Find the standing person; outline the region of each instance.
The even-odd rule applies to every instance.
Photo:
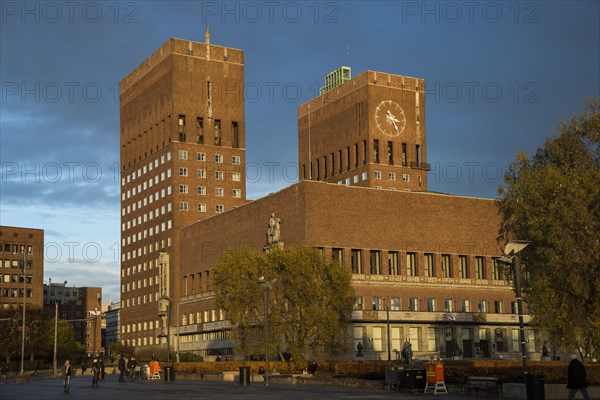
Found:
[[[64,389],[64,393],[69,393],[70,389],[70,381],[72,376],[73,376],[71,364],[70,366],[70,360],[66,360],[64,366],[63,365]]]
[[[6,363],[1,366],[0,368],[0,384],[4,384],[4,382],[6,379],[8,371],[8,367]]]
[[[105,368],[103,360],[104,359],[100,357],[99,362],[99,379],[102,381],[104,381],[105,375]]]
[[[83,374],[84,376],[86,369],[87,369],[85,360],[83,358],[80,365],[81,367],[82,376]]]
[[[118,368],[120,372],[119,377],[119,382],[124,382],[124,377],[126,369],[126,364],[123,353],[122,355],[121,353],[118,363]]]
[[[100,372],[100,368],[99,366],[98,359],[94,357],[92,364],[92,372],[93,376],[92,387],[97,388],[98,386],[98,380]]]
[[[568,399],[573,400],[575,395],[578,390],[582,393],[583,397],[587,400],[591,400],[591,399],[587,391],[588,386],[586,376],[587,378],[587,373],[585,367],[577,358],[577,354],[572,354],[570,363],[568,367],[568,381],[567,388],[571,390],[569,390],[569,395]]]

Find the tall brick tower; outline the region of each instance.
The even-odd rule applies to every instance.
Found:
[[[425,107],[424,80],[420,79],[372,71],[367,71],[351,80],[349,67],[341,67],[327,75],[320,96],[300,106],[298,110],[298,128],[300,180],[320,180],[340,184],[396,190],[427,191],[427,171],[431,167],[426,163]]]
[[[245,203],[245,126],[243,90],[244,84],[244,63],[242,50],[211,45],[207,26],[205,43],[171,38],[120,82],[121,239],[121,337],[124,344],[139,347],[167,343],[169,308],[179,299],[178,262],[177,246],[171,246],[177,229]]]

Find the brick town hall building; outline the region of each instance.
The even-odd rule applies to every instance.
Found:
[[[245,169],[244,59],[242,50],[212,45],[207,31],[205,43],[171,38],[121,82],[121,229],[122,251],[121,282],[121,343],[150,351],[170,341],[170,349],[208,356],[236,354],[228,336],[229,323],[222,311],[215,308],[210,276],[218,258],[225,250],[243,245],[263,248],[269,216],[273,213],[282,220],[281,239],[287,247],[310,244],[322,250],[323,255],[341,261],[351,272],[356,299],[349,332],[348,358],[354,357],[357,343],[363,344],[365,358],[388,358],[387,308],[390,321],[390,350],[400,350],[407,337],[417,358],[445,355],[453,338],[464,357],[520,357],[515,293],[494,260],[502,254],[496,239],[500,220],[494,200],[428,192],[424,80],[368,70],[352,79],[346,66],[328,74],[320,96],[298,107],[299,183],[255,201],[246,200]],[[529,353],[539,353],[542,344],[537,329],[526,327]]]

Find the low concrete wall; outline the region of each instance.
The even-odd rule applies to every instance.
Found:
[[[509,399],[527,399],[525,384],[523,383],[503,383],[503,397]],[[563,400],[568,398],[569,391],[566,387],[566,384],[545,384],[544,387],[546,400]],[[593,400],[600,400],[600,386],[595,386],[591,387],[588,387],[588,393]],[[578,392],[575,397],[575,399],[583,399],[582,393]]]

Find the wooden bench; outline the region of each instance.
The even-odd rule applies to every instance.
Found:
[[[469,376],[466,382],[459,387],[459,392],[463,393],[466,392],[470,393],[472,391],[479,393],[480,390],[485,391],[489,394],[495,393],[497,397],[499,395],[498,388],[498,377],[491,377]]]

